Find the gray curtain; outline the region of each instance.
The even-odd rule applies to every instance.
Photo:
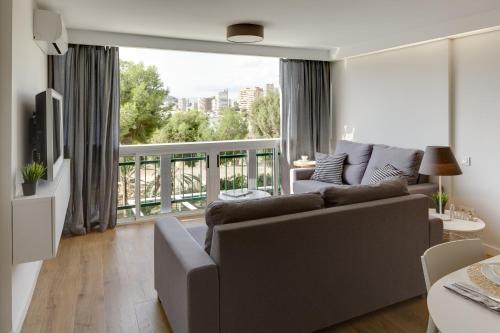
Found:
[[[49,85],[64,96],[64,131],[65,157],[71,159],[71,197],[64,231],[76,234],[85,234],[93,229],[103,230],[116,226],[117,187],[119,148],[119,83],[119,48],[81,45],[71,45],[64,56],[49,56]]]
[[[332,133],[331,96],[330,62],[320,61],[280,59],[280,84],[282,92],[281,104],[282,110],[281,133],[282,171],[281,169],[283,191],[289,194],[289,170],[291,163],[302,155],[307,155],[312,159],[317,152],[329,153]]]

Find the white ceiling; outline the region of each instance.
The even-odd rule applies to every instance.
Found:
[[[225,41],[225,29],[227,25],[240,22],[262,23],[265,28],[265,41],[261,44],[292,47],[328,49],[343,56],[372,51],[408,43],[413,43],[468,31],[500,25],[500,0],[301,0],[125,0],[38,0],[39,7],[61,12],[68,28],[76,29],[104,31],[211,41]]]

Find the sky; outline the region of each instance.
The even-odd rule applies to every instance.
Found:
[[[237,99],[240,88],[260,86],[264,88],[266,83],[272,83],[277,87],[279,83],[279,59],[277,58],[192,52],[163,50],[139,48],[128,48],[120,47],[120,59],[137,62],[141,61],[146,65],[153,65],[157,67],[164,84],[170,90],[170,95],[178,98],[213,97],[217,92],[225,89],[229,89],[229,98]]]

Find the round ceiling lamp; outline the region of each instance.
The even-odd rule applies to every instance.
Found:
[[[261,42],[264,38],[264,33],[262,25],[254,24],[243,23],[241,24],[237,24],[231,25],[227,27],[227,40],[231,42],[238,43],[254,43]]]

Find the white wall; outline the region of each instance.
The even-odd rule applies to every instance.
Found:
[[[12,122],[12,111],[11,107],[12,89],[11,82],[12,72],[11,68],[12,64],[12,0],[1,0],[0,5],[0,122],[0,164],[0,332],[10,332],[12,324],[12,310],[11,301],[12,297],[11,280],[12,249],[11,202],[12,190],[11,181],[11,146],[12,138],[11,134]]]
[[[1,156],[10,156],[11,158],[1,158],[8,161],[9,165],[8,186],[11,197],[20,192],[19,179],[19,168],[28,161],[29,154],[28,133],[29,119],[35,108],[35,95],[47,88],[47,56],[41,51],[33,40],[32,26],[33,20],[33,11],[35,4],[35,0],[14,0],[12,4],[12,19],[11,23],[12,31],[11,53],[12,57],[10,66],[12,71],[11,84],[11,97],[10,110],[5,110],[5,114],[10,113],[9,139],[10,149],[10,154]],[[10,330],[17,332],[21,330],[21,325],[28,307],[41,265],[41,261],[19,265],[11,265],[11,254],[9,250],[9,275],[11,299],[9,303],[11,320],[9,320]],[[10,209],[11,205],[9,197],[8,203],[9,219],[1,222],[11,224]],[[2,332],[7,331],[2,327]]]
[[[497,253],[500,246],[500,180],[498,173],[500,162],[500,44],[500,30],[456,39],[436,42],[335,62],[333,67],[336,138],[342,139],[345,125],[355,128],[353,141],[381,143],[405,147],[423,148],[427,145],[452,145],[459,163],[465,156],[472,156],[472,167],[462,166],[463,175],[451,178],[453,186],[444,186],[451,191],[453,200],[460,206],[475,208],[478,215],[486,221],[487,226],[482,237],[485,243],[491,245],[487,249],[490,254]]]
[[[454,198],[457,203],[475,208],[480,216],[486,221],[487,226],[483,236],[485,243],[500,249],[500,179],[499,175],[500,163],[500,31],[477,35],[453,40],[454,76],[455,96],[454,130],[455,152],[459,159],[465,156],[471,156],[472,162],[471,167],[462,167],[463,175],[453,178],[454,188]]]
[[[29,142],[29,124],[30,118],[35,110],[35,95],[47,88],[47,56],[37,45],[33,39],[33,10],[35,7],[35,0],[14,0],[13,23],[13,33],[15,37],[13,40],[13,75],[12,79],[13,95],[12,105],[14,117],[13,136],[13,159],[12,164],[13,176],[16,181],[15,185],[15,194],[22,194],[20,183],[22,182],[19,171],[20,167],[28,161],[30,157]]]
[[[344,125],[354,129],[354,141],[380,143],[411,148],[422,148],[431,144],[449,144],[448,120],[449,110],[448,53],[449,43],[445,40],[419,46],[411,47],[334,62],[333,70],[334,88],[333,105],[335,116],[336,136],[339,140],[344,133]]]

